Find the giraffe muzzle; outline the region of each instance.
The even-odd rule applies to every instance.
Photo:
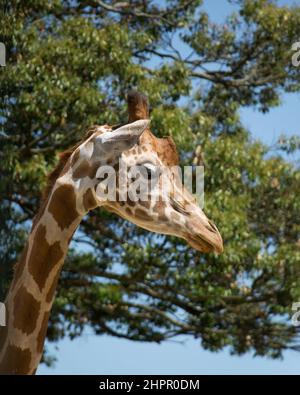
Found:
[[[213,222],[207,219],[207,220],[200,219],[195,218],[190,225],[191,229],[187,237],[187,240],[191,247],[202,252],[215,252],[219,254],[223,253],[223,241],[221,236],[217,228]]]

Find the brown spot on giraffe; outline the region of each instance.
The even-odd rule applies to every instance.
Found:
[[[129,206],[134,207],[136,204],[136,202],[130,199],[129,195],[126,202]]]
[[[128,207],[127,206],[125,210],[127,214],[132,215],[132,210]]]
[[[139,200],[139,202],[138,202],[141,206],[147,208],[148,210],[151,206],[151,201],[149,200]]]
[[[53,216],[59,226],[62,230],[69,227],[73,222],[77,217],[78,219],[79,214],[76,209],[76,198],[73,186],[66,184],[68,185],[62,185],[57,188],[54,192],[49,205],[48,210]]]
[[[91,165],[87,174],[87,175],[90,179],[94,179],[96,175],[96,173],[100,165],[100,162],[95,162],[95,163]]]
[[[91,167],[89,162],[87,160],[83,160],[78,167],[74,170],[73,175],[73,177],[77,179],[82,178],[88,176],[89,172]]]
[[[158,214],[160,220],[167,221],[168,219],[165,213],[166,205],[166,203],[164,201],[160,200],[156,202],[154,207],[153,210],[154,212]]]
[[[0,327],[0,352],[1,352],[4,346],[6,338],[7,338],[8,332],[8,325],[6,326]],[[7,323],[9,319],[8,317],[9,311],[7,311],[6,313]],[[1,375],[1,371],[0,373]]]
[[[137,155],[139,155],[143,153],[143,151],[141,147],[139,145],[136,150]]]
[[[137,208],[134,213],[137,218],[148,220],[153,218],[145,211],[139,208]]]
[[[47,279],[50,273],[57,263],[63,258],[64,254],[60,246],[59,242],[49,245],[46,239],[46,229],[44,225],[39,225],[36,232],[35,237],[35,242],[32,248],[30,255],[28,266],[29,271],[33,277],[39,288],[42,291],[45,285]]]
[[[91,189],[89,189],[84,193],[83,198],[83,204],[86,211],[88,211],[96,207],[97,207],[97,202],[94,197],[94,195]]]
[[[33,295],[28,292],[24,286],[21,286],[17,292],[14,298],[14,309],[13,313],[14,321],[13,320],[14,327],[19,329],[28,335],[32,333],[35,329],[40,309],[40,302],[35,299]]]
[[[134,147],[129,150],[131,151],[128,151],[131,157],[132,157],[136,158],[137,152],[137,148],[139,147]]]
[[[19,347],[13,345],[9,345],[6,350],[3,358],[6,362],[1,371],[1,374],[27,374],[30,372],[29,367],[31,359],[31,353],[29,349],[22,349]]]
[[[37,351],[38,353],[42,353],[44,344],[44,340],[46,336],[48,325],[48,323],[50,312],[48,311],[44,313],[44,318],[43,316],[41,327],[38,334],[37,339]]]

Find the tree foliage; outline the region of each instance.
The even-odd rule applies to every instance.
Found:
[[[184,163],[205,163],[205,190],[206,212],[217,223],[225,242],[224,255],[199,255],[179,239],[148,233],[103,210],[92,211],[83,221],[75,236],[62,273],[48,331],[48,340],[55,341],[65,336],[78,337],[88,325],[95,332],[129,339],[159,342],[178,335],[188,335],[198,338],[204,348],[215,351],[229,346],[232,353],[241,354],[250,350],[256,355],[279,357],[286,348],[299,349],[299,337],[290,320],[292,303],[300,300],[299,266],[300,262],[300,168],[279,153],[298,150],[299,139],[281,137],[276,153],[252,138],[239,119],[239,110],[249,105],[263,112],[280,104],[281,93],[300,91],[300,72],[291,63],[291,46],[300,36],[300,8],[279,7],[273,0],[239,0],[234,2],[236,10],[224,24],[214,24],[203,10],[201,1],[171,0],[163,2],[138,0],[127,2],[90,0],[82,1],[64,0],[2,1],[1,40],[7,46],[7,66],[0,69],[1,209],[0,240],[1,262],[1,299],[5,293],[13,264],[23,244],[49,171],[56,162],[56,154],[80,139],[86,127],[92,124],[114,124],[126,120],[125,96],[128,89],[135,88],[147,95],[151,104],[152,129],[158,136],[173,135]]]

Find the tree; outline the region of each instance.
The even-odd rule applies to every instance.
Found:
[[[239,108],[251,105],[264,112],[279,104],[282,92],[298,92],[300,88],[300,73],[291,63],[291,47],[300,35],[300,8],[280,7],[270,0],[240,0],[235,2],[237,11],[222,25],[213,24],[203,10],[200,1],[170,0],[162,3],[138,0],[127,2],[90,0],[84,1],[44,0],[23,2],[15,0],[8,2],[1,0],[3,10],[0,41],[5,42],[7,49],[7,67],[0,70],[1,180],[0,186],[1,200],[0,248],[1,252],[1,299],[5,294],[13,264],[22,246],[48,173],[56,162],[56,154],[79,140],[88,125],[125,122],[125,94],[133,86],[148,95],[152,108],[152,129],[159,135],[172,135],[177,144],[183,163],[205,164],[205,188],[206,211],[217,223],[226,243],[224,255],[199,255],[179,239],[147,233],[107,212],[99,210],[86,217],[76,235],[62,273],[47,335],[51,342],[67,336],[79,336],[87,325],[97,334],[108,334],[133,340],[158,342],[183,334],[199,338],[203,347],[213,351],[229,346],[233,354],[241,354],[251,350],[254,354],[278,358],[286,348],[299,349],[299,335],[290,320],[292,304],[300,300],[299,266],[300,260],[300,168],[280,153],[299,149],[299,138],[281,138],[275,152],[252,138],[239,119]],[[191,51],[185,58],[178,48],[182,44]]]

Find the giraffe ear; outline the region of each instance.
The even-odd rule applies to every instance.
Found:
[[[101,141],[102,146],[106,149],[113,150],[117,152],[121,152],[130,148],[136,144],[140,136],[149,125],[151,121],[148,119],[143,119],[124,125],[117,129],[113,131],[104,133],[98,137]]]

